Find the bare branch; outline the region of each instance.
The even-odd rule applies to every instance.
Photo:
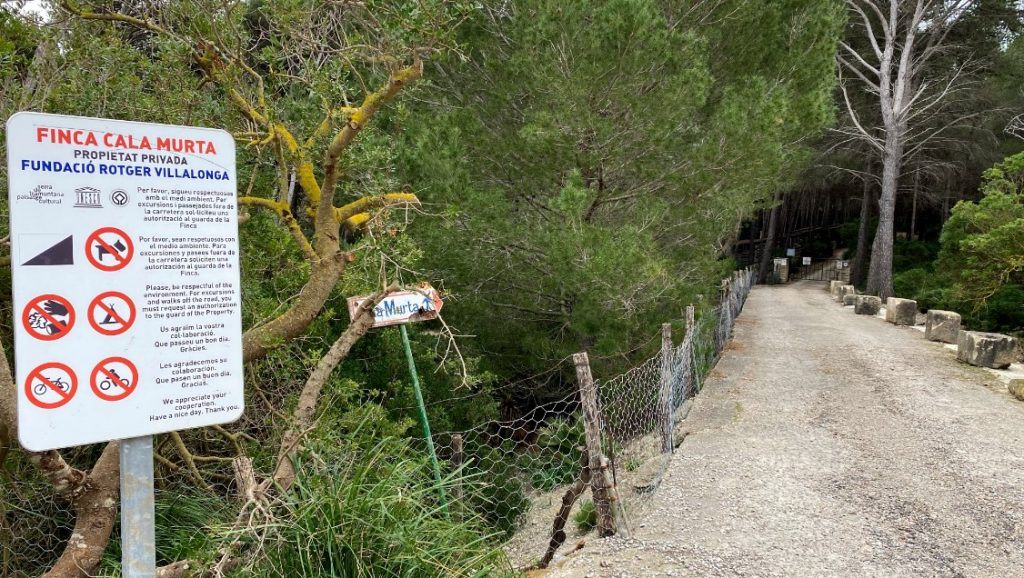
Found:
[[[857,114],[849,98],[845,84],[840,79],[840,86],[849,116],[857,130],[859,135],[870,145],[879,151],[883,151],[884,147],[881,140],[867,132],[861,124]]]

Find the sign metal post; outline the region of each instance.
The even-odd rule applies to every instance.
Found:
[[[154,578],[156,561],[155,550],[155,503],[153,457],[153,436],[145,436],[121,440],[120,445],[120,480],[122,544],[122,577],[127,578]]]
[[[430,456],[433,473],[437,487],[440,504],[445,516],[450,516],[440,468],[417,372],[406,325],[416,322],[436,319],[443,304],[440,294],[428,283],[423,282],[418,288],[394,292],[388,295],[373,309],[374,323],[372,327],[381,327],[399,325],[405,354],[417,403],[419,417]],[[354,318],[359,306],[368,296],[349,297],[348,302],[350,318]]]
[[[446,517],[449,516],[446,493],[443,486],[441,473],[424,401],[412,352],[406,324],[400,324],[400,330],[404,349],[411,377],[424,437],[428,447],[432,464],[432,468],[439,496],[441,507]]]

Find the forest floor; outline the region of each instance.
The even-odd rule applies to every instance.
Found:
[[[920,332],[852,312],[831,300],[821,283],[805,282],[787,286],[755,288],[737,322],[734,339],[695,402],[686,423],[689,434],[674,456],[662,484],[628,538],[589,539],[583,548],[555,564],[547,578],[682,576],[875,576],[936,576],[1005,577],[1024,576],[1024,404],[1013,399],[995,375],[960,363],[944,345],[926,341]]]

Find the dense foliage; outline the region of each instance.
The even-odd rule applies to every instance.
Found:
[[[416,223],[414,234],[432,258],[425,264],[452,294],[452,317],[498,374],[526,379],[522,387],[505,393],[510,400],[562,395],[573,385],[562,383],[567,355],[588,349],[599,373],[610,373],[649,353],[653,326],[677,317],[688,303],[706,304],[716,298],[716,282],[732,264],[725,258],[739,224],[805,167],[808,152],[798,141],[822,129],[831,120],[832,54],[842,17],[834,2],[810,0],[775,2],[670,3],[653,0],[605,0],[580,4],[540,0],[494,5],[474,13],[458,38],[466,48],[465,60],[444,63],[430,105],[409,122],[401,166],[440,218]],[[754,39],[741,32],[754,25],[763,32]]]
[[[938,258],[926,267],[912,269],[896,276],[897,294],[915,297],[922,307],[957,310],[967,317],[968,326],[978,329],[1017,332],[1024,331],[1024,208],[1024,152],[1006,159],[985,172],[978,202],[964,201],[957,205],[942,230]]]

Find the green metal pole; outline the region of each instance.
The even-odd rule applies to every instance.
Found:
[[[401,335],[415,394],[424,435],[429,451],[442,509],[446,518],[449,517],[448,505],[442,481],[441,472],[433,440],[423,397],[407,331],[406,324],[400,324]]]

